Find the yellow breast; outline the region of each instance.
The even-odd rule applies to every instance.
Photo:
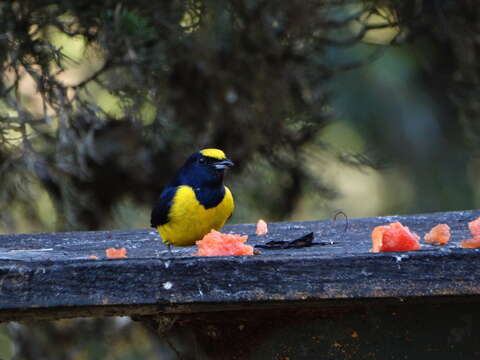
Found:
[[[229,189],[225,186],[225,195],[223,199],[217,206],[207,209],[199,203],[192,188],[188,186],[180,186],[177,191],[173,199],[171,208],[169,212],[169,222],[157,227],[163,242],[178,246],[188,246],[192,245],[213,229],[220,230],[232,213],[234,208],[234,202],[233,197]]]

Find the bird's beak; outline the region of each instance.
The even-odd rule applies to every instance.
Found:
[[[231,160],[227,159],[223,159],[223,160],[213,163],[215,169],[219,170],[223,170],[227,168],[227,167],[231,167],[235,165],[234,164]]]

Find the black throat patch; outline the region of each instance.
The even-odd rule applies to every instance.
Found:
[[[213,208],[219,204],[224,198],[225,194],[225,188],[223,185],[219,187],[193,187],[197,199],[201,205],[203,205],[207,209]]]

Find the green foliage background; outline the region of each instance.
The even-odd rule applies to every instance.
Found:
[[[265,0],[135,1],[0,1],[0,205],[0,231],[9,232],[147,228],[150,209],[164,185],[188,154],[207,146],[221,147],[238,165],[227,179],[236,197],[237,210],[232,222],[255,222],[260,216],[268,221],[328,218],[338,208],[352,217],[474,208],[478,206],[478,162],[480,46],[480,11],[474,0],[374,0],[269,1]],[[0,357],[19,359],[112,359],[154,358],[168,348],[145,329],[129,320],[81,320],[3,327],[0,343]]]

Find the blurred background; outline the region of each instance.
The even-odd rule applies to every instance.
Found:
[[[221,147],[237,165],[225,179],[236,196],[236,210],[230,223],[255,222],[259,217],[272,221],[328,219],[339,209],[352,217],[479,208],[479,141],[480,11],[474,0],[332,0],[275,2],[266,0],[235,0],[115,1],[0,1],[0,206],[0,233],[148,228],[151,208],[167,181],[189,154],[205,147]],[[141,325],[122,317],[2,325],[0,332],[0,359],[170,359],[164,343]]]

